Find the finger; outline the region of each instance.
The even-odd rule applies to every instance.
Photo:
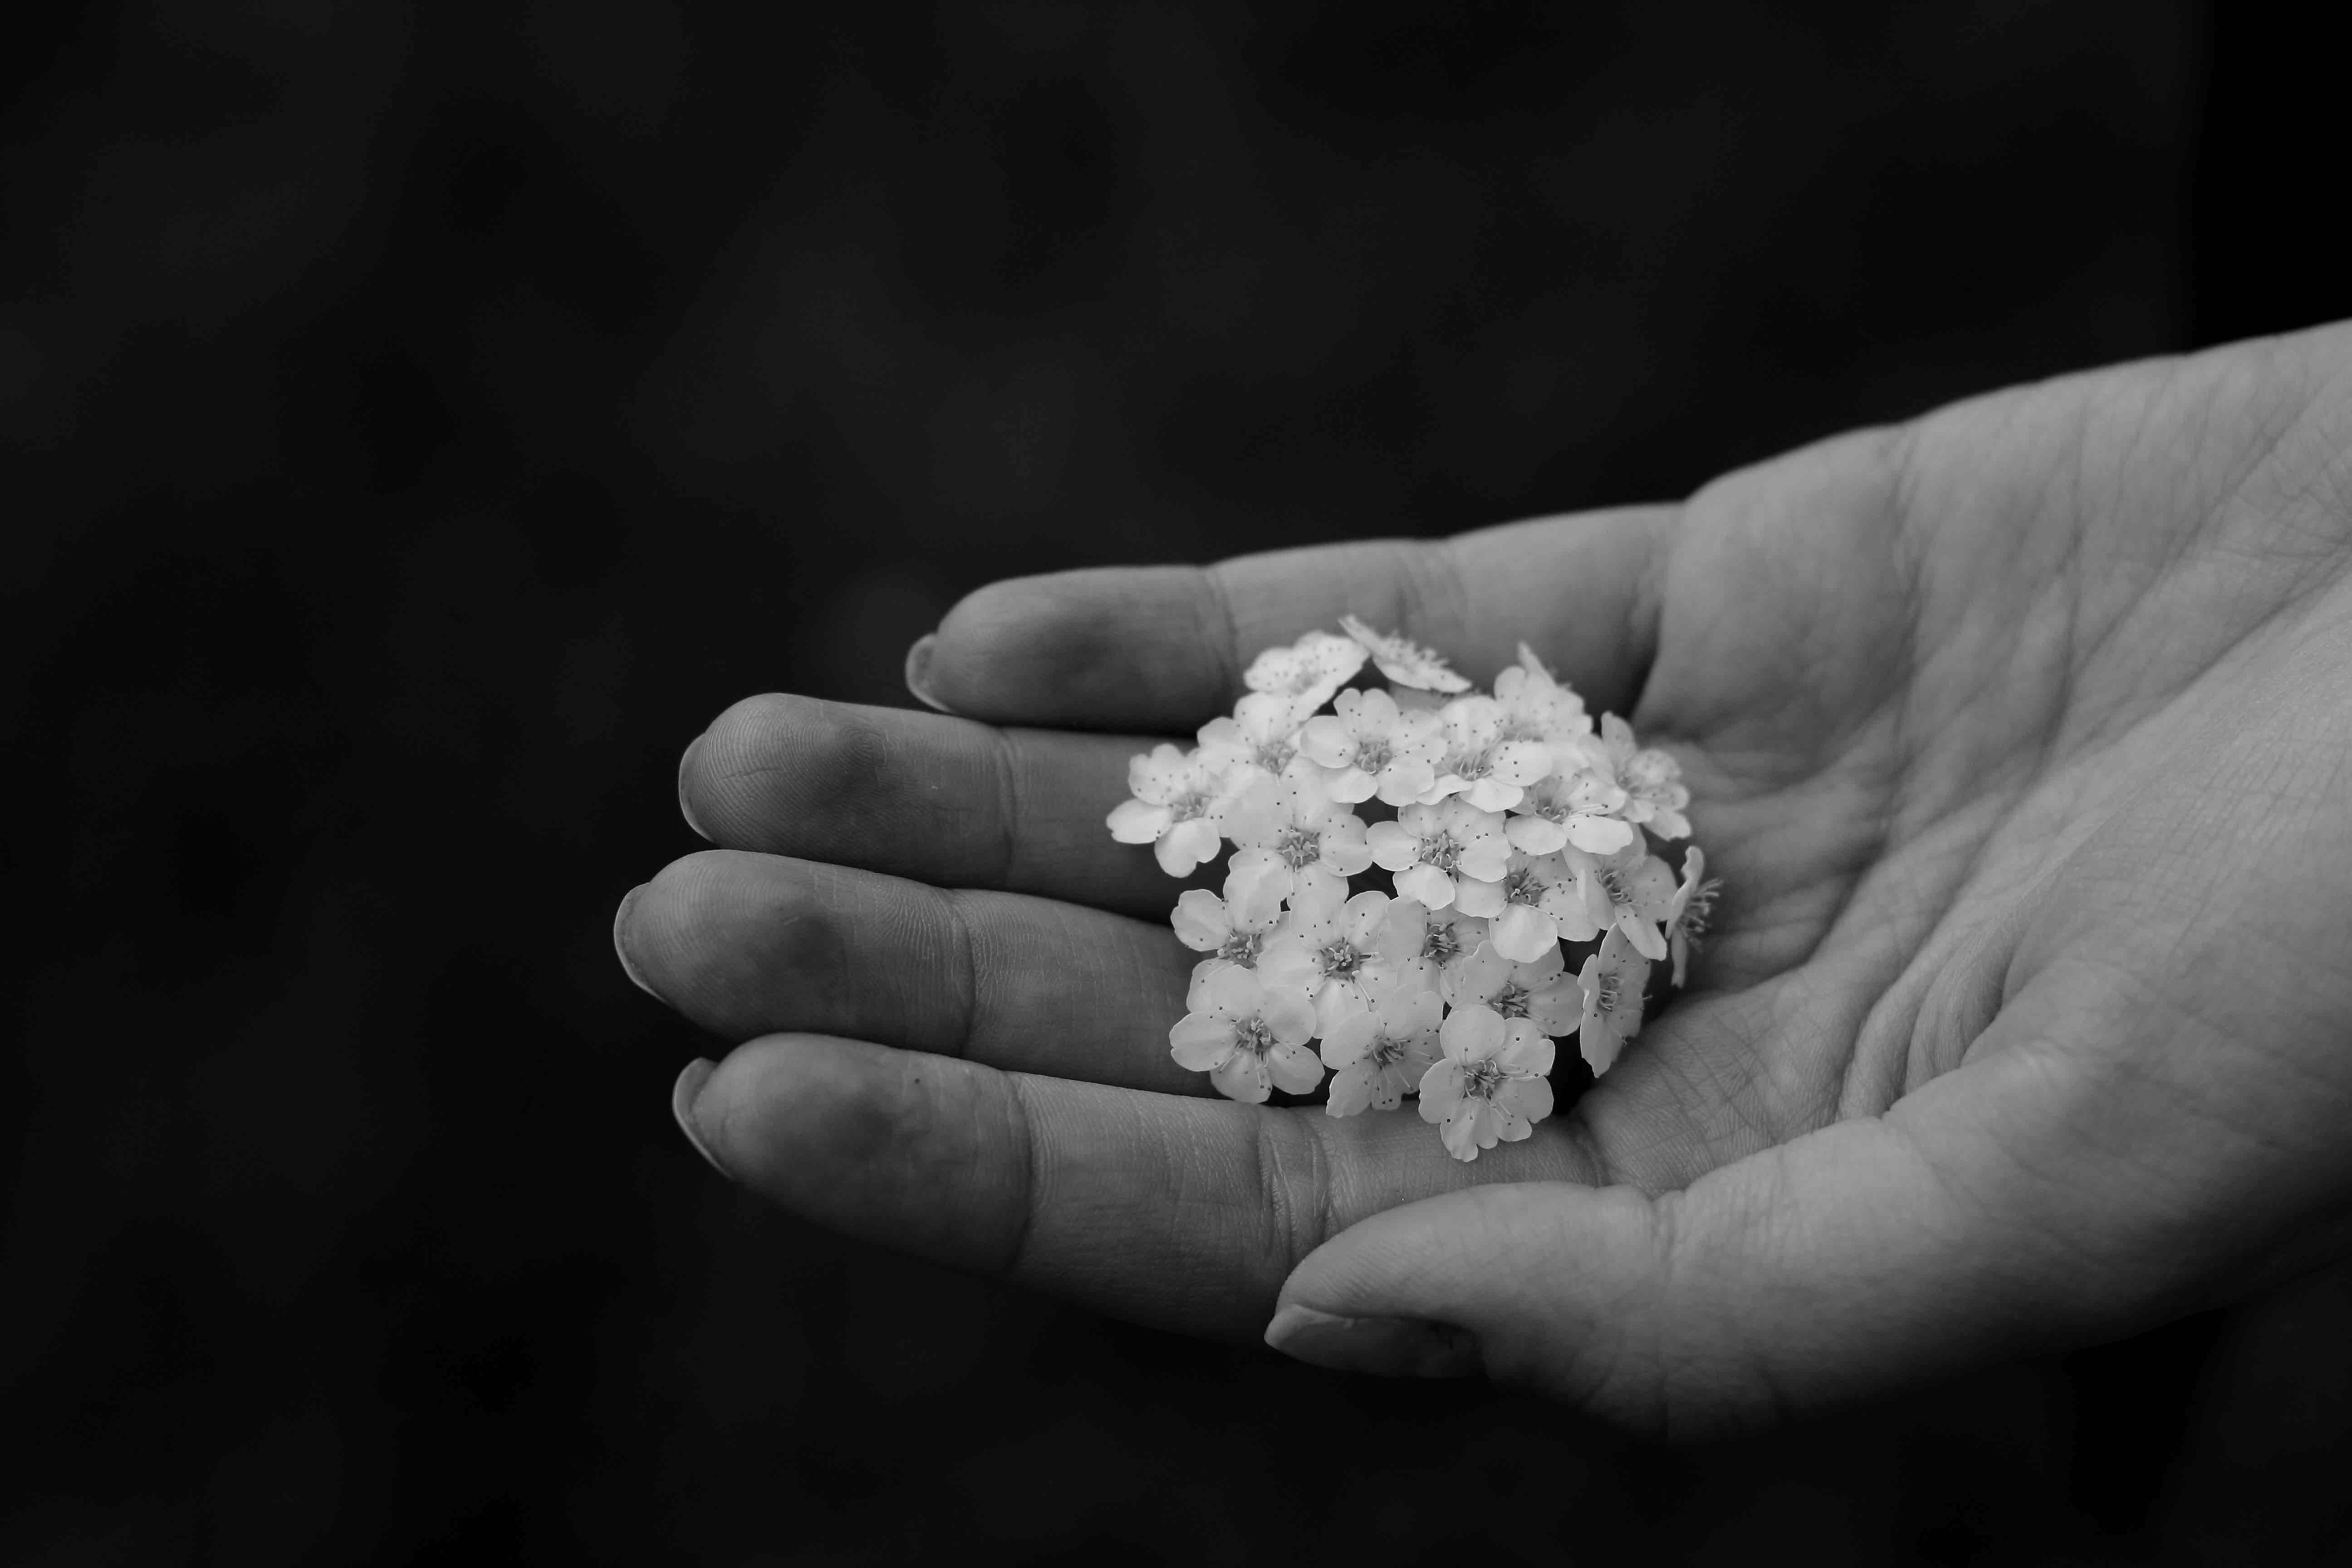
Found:
[[[1164,921],[1153,924],[1051,900],[989,891],[948,891],[913,881],[782,857],[709,850],[677,861],[626,900],[615,929],[625,965],[657,997],[730,1042],[787,1029],[838,1034],[908,1049],[971,1058],[1002,1068],[1183,1094],[1210,1093],[1205,1076],[1181,1069],[1170,1056],[1169,1026],[1184,1015],[1185,987],[1197,955],[1182,946]]]
[[[1255,1339],[1286,1273],[1333,1230],[1402,1201],[1482,1179],[1574,1176],[1581,1169],[1571,1140],[1555,1133],[1495,1148],[1468,1166],[1446,1156],[1435,1131],[1407,1112],[1332,1119],[1318,1110],[1281,1110],[997,1071],[983,1065],[818,1036],[785,1035],[749,1042],[715,1068],[698,1063],[680,1082],[681,1121],[717,1165],[799,1216],[953,1267],[1007,1279],[1145,1323],[1236,1340]]]
[[[1650,506],[1538,520],[1432,542],[1386,541],[1245,555],[1213,566],[1097,569],[1000,582],[968,595],[909,656],[908,684],[945,710],[998,722],[1187,731],[1228,708],[1242,689],[1242,670],[1259,651],[1351,614],[1437,648],[1475,680],[1487,681],[1525,639],[1597,708],[1628,710],[1651,658],[1658,613],[1651,578],[1680,509]]]
[[[1116,844],[1105,825],[1108,812],[1128,795],[1128,760],[1156,742],[1031,730],[1000,730],[963,719],[768,694],[735,703],[689,749],[680,769],[680,802],[697,829],[719,846],[848,865],[946,886],[1019,891],[1163,919],[1186,885],[1160,872],[1148,847]]]

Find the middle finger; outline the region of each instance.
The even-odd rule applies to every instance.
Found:
[[[1158,742],[1150,739],[995,727],[957,718],[775,694],[746,699],[726,710],[689,749],[680,767],[679,799],[691,825],[718,846],[856,867],[944,886],[1022,892],[1163,920],[1185,885],[1160,872],[1150,847],[1115,843],[1105,818],[1127,795],[1128,759]]]

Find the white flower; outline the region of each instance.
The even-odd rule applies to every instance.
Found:
[[[1296,700],[1302,713],[1312,713],[1361,668],[1367,651],[1354,640],[1318,630],[1306,633],[1291,647],[1269,648],[1259,655],[1244,674],[1244,683],[1252,691],[1276,694]]]
[[[1701,848],[1693,845],[1685,856],[1682,881],[1674,896],[1666,920],[1667,942],[1672,960],[1672,984],[1678,989],[1684,986],[1688,955],[1699,946],[1719,883],[1711,879],[1702,880],[1706,862]]]
[[[1563,852],[1578,871],[1580,889],[1596,927],[1613,927],[1648,960],[1664,959],[1668,952],[1659,926],[1671,913],[1675,886],[1670,868],[1637,841],[1611,856],[1596,858],[1570,850]]]
[[[1503,710],[1494,698],[1473,695],[1455,699],[1440,712],[1445,745],[1434,782],[1420,799],[1428,805],[1458,794],[1481,811],[1500,812],[1519,803],[1527,787],[1552,770],[1550,748],[1539,741],[1507,739],[1503,732]]]
[[[1263,1103],[1268,1097],[1270,1082],[1292,1093],[1307,1093],[1320,1083],[1323,1069],[1316,1055],[1304,1047],[1315,1030],[1313,1012],[1302,996],[1266,988],[1247,969],[1229,968],[1210,978],[1202,1000],[1207,1005],[1190,1013],[1169,1031],[1172,1058],[1186,1069],[1210,1072],[1212,1082],[1225,1097],[1248,1103]]]
[[[1520,1036],[1563,1036],[1576,1030],[1582,1005],[1576,980],[1566,973],[1564,957],[1556,945],[1535,960],[1519,963],[1507,958],[1490,942],[1461,964],[1450,1000],[1456,1008],[1482,1005],[1495,1012]]]
[[[1505,909],[1493,924],[1491,940],[1499,954],[1515,962],[1533,962],[1562,942],[1586,942],[1600,933],[1600,924],[1591,919],[1576,871],[1559,855],[1533,856],[1515,853],[1501,883]]]
[[[1251,692],[1240,699],[1233,716],[1215,719],[1198,731],[1199,755],[1204,766],[1219,776],[1222,797],[1228,804],[1259,779],[1312,773],[1312,763],[1299,754],[1300,730],[1312,708],[1300,706],[1299,700],[1277,694]]]
[[[1576,981],[1585,998],[1578,1028],[1580,1053],[1596,1076],[1605,1073],[1620,1055],[1624,1042],[1637,1037],[1642,1024],[1643,996],[1650,968],[1650,962],[1635,953],[1619,931],[1612,930],[1596,952],[1587,959]]]
[[[1555,746],[1553,772],[1527,789],[1505,828],[1515,848],[1532,854],[1552,854],[1570,845],[1589,853],[1604,855],[1623,848],[1639,836],[1636,827],[1614,816],[1628,798],[1602,772],[1591,768],[1565,766],[1574,754],[1569,748]]]
[[[1390,921],[1401,930],[1400,950],[1408,952],[1399,968],[1407,982],[1423,989],[1435,990],[1449,1005],[1454,1000],[1454,987],[1461,963],[1488,941],[1489,924],[1486,919],[1465,914],[1453,907],[1430,911],[1418,899],[1400,898],[1391,904]]]
[[[1354,616],[1342,616],[1340,623],[1344,631],[1367,652],[1388,679],[1409,688],[1444,692],[1460,692],[1469,689],[1471,682],[1448,668],[1446,660],[1433,650],[1419,646],[1400,636],[1381,635]]]
[[[1369,1008],[1352,1015],[1324,1034],[1320,1057],[1334,1070],[1325,1111],[1334,1117],[1357,1114],[1369,1107],[1385,1110],[1397,1109],[1404,1094],[1414,1090],[1440,1057],[1439,1034],[1442,1007],[1439,996],[1407,982],[1373,995]]]
[[[1267,942],[1257,970],[1265,985],[1306,994],[1315,1007],[1318,1034],[1328,1038],[1340,1020],[1369,1006],[1370,994],[1392,985],[1401,974],[1412,932],[1391,926],[1390,897],[1378,891],[1364,891],[1344,900],[1327,891],[1304,893],[1293,901],[1287,926]]]
[[[1556,1053],[1549,1038],[1516,1032],[1491,1008],[1474,1005],[1456,1007],[1445,1019],[1439,1035],[1444,1058],[1428,1069],[1420,1085],[1420,1114],[1424,1121],[1441,1125],[1446,1149],[1455,1159],[1467,1162],[1499,1141],[1520,1141],[1530,1135],[1533,1124],[1550,1115],[1554,1100],[1547,1078]]]
[[[1621,813],[1627,821],[1645,825],[1659,837],[1671,839],[1689,836],[1690,826],[1682,813],[1689,801],[1689,790],[1680,783],[1680,767],[1670,755],[1656,749],[1638,749],[1631,724],[1613,714],[1607,714],[1601,721],[1601,738],[1614,782],[1627,792],[1628,800]]]
[[[1186,1003],[1190,1010],[1199,1011],[1207,980],[1220,970],[1234,967],[1255,970],[1267,941],[1280,929],[1286,914],[1276,889],[1239,887],[1229,874],[1224,898],[1196,888],[1182,893],[1171,916],[1171,924],[1179,939],[1194,951],[1211,954],[1195,966]]]
[[[1345,805],[1329,800],[1319,784],[1296,774],[1255,781],[1226,813],[1222,826],[1238,847],[1230,866],[1231,884],[1244,887],[1254,900],[1261,886],[1276,888],[1286,900],[1318,891],[1344,894],[1345,879],[1364,870],[1371,861],[1364,822]]]
[[[1432,910],[1457,905],[1468,913],[1491,916],[1502,910],[1498,884],[1508,865],[1509,848],[1497,815],[1481,811],[1460,800],[1448,800],[1438,805],[1413,805],[1402,808],[1395,822],[1373,824],[1368,835],[1371,858],[1394,874],[1398,896],[1416,900]]]
[[[1549,745],[1591,733],[1593,725],[1582,701],[1573,690],[1557,682],[1525,642],[1518,645],[1519,665],[1506,667],[1496,678],[1493,695],[1502,712],[1502,732],[1507,739],[1537,741]]]
[[[1346,803],[1361,802],[1376,795],[1385,803],[1400,806],[1414,801],[1434,783],[1434,765],[1444,745],[1441,724],[1433,712],[1402,710],[1387,691],[1342,690],[1336,699],[1337,716],[1318,716],[1306,721],[1300,749],[1327,772],[1326,787],[1333,799]]]
[[[1171,876],[1182,877],[1216,858],[1221,848],[1219,829],[1213,815],[1222,781],[1195,753],[1185,753],[1171,744],[1161,744],[1150,753],[1130,758],[1129,786],[1134,798],[1117,806],[1106,820],[1115,839],[1125,844],[1152,844],[1160,868]]]

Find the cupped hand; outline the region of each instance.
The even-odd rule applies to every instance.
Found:
[[[805,1217],[1174,1330],[1272,1340],[1304,1359],[1390,1372],[1486,1371],[1653,1430],[1707,1429],[1864,1395],[2004,1354],[2110,1337],[2276,1282],[2352,1252],[2352,331],[2334,330],[2011,390],[1731,474],[1683,503],[1528,521],[1433,543],[1388,542],[1246,557],[1213,567],[1080,572],[993,584],[961,602],[909,665],[941,715],[762,696],[730,708],[686,754],[680,800],[712,848],[673,864],[624,903],[615,933],[625,963],[657,996],[740,1047],[680,1079],[679,1114],[723,1171]],[[1617,709],[1683,762],[1696,832],[1725,889],[1691,984],[1605,1077],[1521,1142],[1459,1165],[1419,1118],[1232,1104],[1168,1057],[1193,955],[1166,925],[1179,886],[1103,828],[1132,753],[1228,709],[1250,655],[1350,611],[1440,648],[1485,680],[1525,637],[1596,710]]]

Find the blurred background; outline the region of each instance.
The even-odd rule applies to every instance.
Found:
[[[1768,1440],[1666,1452],[1486,1388],[1349,1382],[1255,1352],[1186,1343],[911,1263],[766,1213],[709,1174],[670,1123],[671,1079],[708,1041],[625,983],[608,934],[622,893],[696,845],[673,804],[678,752],[730,700],[763,689],[899,704],[902,650],[963,592],[996,575],[1385,533],[1430,533],[1546,510],[1678,496],[1731,464],[2015,380],[2315,321],[2352,308],[2352,274],[2308,232],[2327,195],[2325,53],[2263,14],[2182,3],[955,5],[812,12],[675,1],[137,0],[18,10],[0,56],[0,659],[12,939],[0,1141],[11,1179],[0,1282],[0,1563],[402,1563],[471,1549],[507,1561],[846,1564],[989,1553],[1037,1562],[1742,1561],[1792,1545],[1829,1563],[2314,1561],[2331,1363],[2263,1352],[2340,1338],[2340,1301],[2263,1322],[2209,1315],[2124,1344],[2011,1367]]]

